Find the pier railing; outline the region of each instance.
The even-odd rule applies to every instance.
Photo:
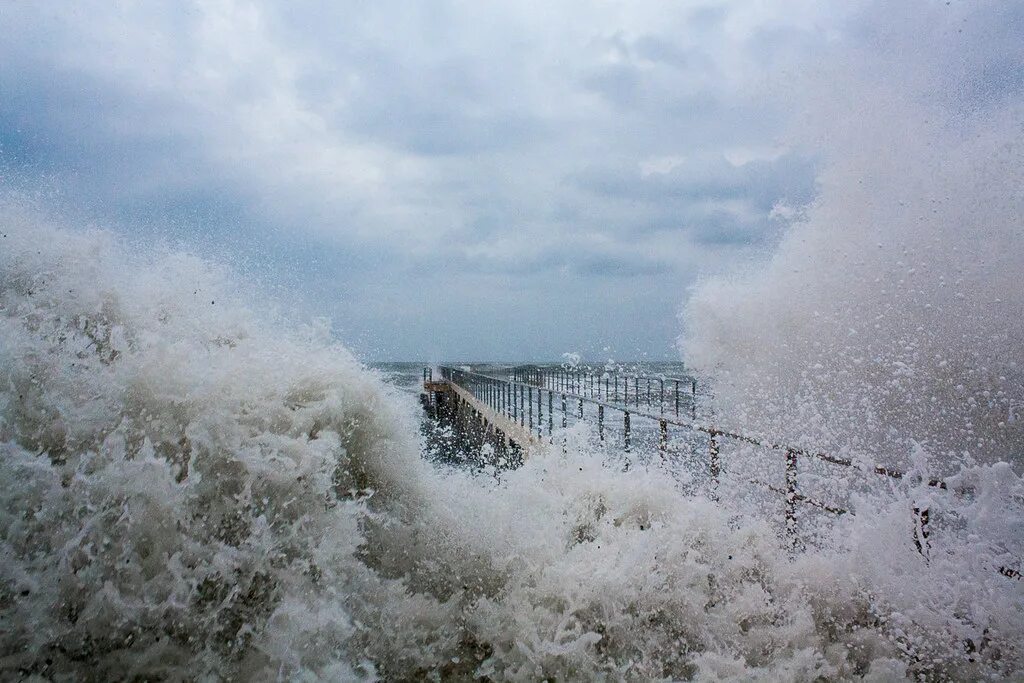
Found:
[[[631,452],[638,419],[657,427],[657,449],[663,460],[668,455],[671,431],[682,430],[707,436],[707,463],[712,498],[717,498],[722,471],[721,452],[723,442],[732,441],[784,453],[784,481],[782,486],[754,478],[748,479],[749,483],[781,496],[784,504],[785,534],[793,546],[797,546],[797,505],[809,506],[835,516],[850,514],[848,509],[816,499],[800,490],[797,474],[800,459],[814,460],[845,468],[856,467],[856,463],[849,459],[789,445],[696,421],[696,385],[691,383],[688,397],[679,393],[670,377],[671,397],[666,403],[663,379],[655,393],[638,390],[638,378],[633,376],[633,391],[624,386],[617,389],[612,377],[558,369],[514,368],[502,377],[442,365],[439,369],[442,378],[463,388],[489,407],[541,438],[554,436],[556,426],[566,428],[571,414],[575,420],[584,420],[585,406],[591,406],[596,415],[597,436],[603,443],[610,435],[609,423],[613,421],[621,423],[621,448],[624,453]],[[913,535],[915,548],[927,558],[929,554],[929,510],[915,505]],[[873,464],[867,470],[880,477],[900,480],[906,476],[901,470]],[[932,478],[927,485],[940,489],[948,488],[944,481]],[[660,397],[655,411],[653,398]],[[680,401],[686,401],[681,412]]]
[[[721,446],[724,441],[732,441],[784,453],[784,482],[782,486],[756,479],[746,481],[783,497],[785,519],[784,532],[794,550],[801,546],[797,526],[797,505],[807,505],[836,516],[854,514],[845,508],[819,500],[801,491],[798,480],[798,466],[801,459],[817,461],[839,467],[865,469],[870,474],[891,480],[902,480],[908,475],[897,469],[876,464],[866,467],[849,459],[722,428],[696,420],[696,385],[691,384],[690,420],[681,417],[676,391],[672,392],[671,415],[665,408],[664,393],[660,392],[658,412],[653,411],[653,400],[648,392],[646,401],[635,397],[636,383],[631,404],[614,390],[588,395],[572,392],[591,385],[591,380],[584,381],[561,369],[537,374],[538,368],[514,369],[501,377],[442,365],[439,370],[443,379],[463,388],[492,410],[503,415],[543,439],[545,431],[553,441],[556,421],[561,428],[567,427],[570,405],[575,419],[584,419],[584,406],[590,405],[595,410],[598,438],[604,443],[608,416],[617,413],[622,425],[621,447],[626,454],[631,450],[632,420],[643,420],[657,425],[657,449],[665,460],[669,447],[670,429],[704,434],[707,438],[707,463],[711,484],[710,496],[715,499],[721,474]],[[912,537],[914,546],[927,562],[930,557],[929,507],[913,504]],[[1024,578],[1021,569],[1003,565],[992,568],[1006,577],[1018,580]],[[950,486],[942,479],[928,479],[924,483],[936,489],[949,490]],[[424,384],[432,380],[432,369],[424,368]]]
[[[633,406],[638,411],[641,407],[677,417],[689,415],[692,420],[697,418],[698,384],[695,377],[678,378],[660,373],[633,373],[603,370],[596,372],[586,367],[572,367],[518,366],[506,370],[506,380],[513,381],[573,396],[582,396],[625,407]]]

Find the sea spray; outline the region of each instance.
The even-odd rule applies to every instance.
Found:
[[[781,483],[782,452],[723,445],[720,500],[682,494],[678,473],[637,455],[629,472],[582,425],[558,436],[568,442],[497,478],[432,464],[422,457],[413,409],[332,339],[322,321],[300,326],[274,316],[247,293],[255,283],[209,261],[175,249],[130,249],[112,233],[73,226],[13,199],[0,206],[0,664],[4,678],[161,679],[748,680],[966,680],[1019,678],[1024,670],[1024,582],[1012,577],[1024,556],[1024,488],[1019,471],[1020,309],[1020,113],[1013,92],[996,92],[971,109],[950,98],[922,97],[920,79],[942,69],[924,64],[886,89],[869,75],[843,72],[809,107],[811,144],[827,152],[820,196],[789,231],[768,267],[698,288],[689,308],[688,361],[704,368],[716,399],[709,420],[850,457],[857,466],[840,470],[800,459],[800,489],[850,510],[838,518],[799,508],[797,549],[780,535],[781,499],[752,494],[751,474]],[[895,75],[884,55],[862,55],[869,70]],[[929,535],[915,534],[914,507],[931,511]],[[901,480],[877,476],[869,467],[878,462],[905,470]],[[928,39],[933,55],[944,46],[942,31]],[[959,14],[944,29],[955,42]],[[707,466],[699,449],[689,466]]]
[[[626,679],[745,678],[809,680],[861,677],[889,680],[910,671],[967,678],[1019,670],[1020,585],[990,570],[991,556],[966,558],[951,544],[929,565],[911,547],[905,518],[909,492],[839,527],[844,543],[792,559],[769,525],[722,505],[681,495],[672,475],[659,469],[605,467],[580,429],[565,449],[533,458],[522,468],[495,478],[433,467],[421,458],[409,406],[329,339],[322,325],[293,331],[246,300],[236,275],[180,252],[132,253],[109,232],[64,230],[34,210],[5,205],[0,270],[0,442],[0,621],[0,665],[6,673],[93,679],[201,677],[343,679],[361,678]],[[1020,483],[1011,471],[981,468],[972,474],[991,489],[985,505],[967,514],[973,532],[990,533],[986,525],[1019,524]]]
[[[144,258],[132,254],[107,233],[60,231],[24,207],[5,205],[0,276],[3,460],[3,669],[51,676],[78,672],[99,678],[259,671],[270,665],[260,641],[282,609],[328,584],[342,592],[347,582],[375,579],[351,558],[360,540],[358,522],[370,490],[385,498],[391,492],[377,468],[395,465],[411,449],[391,446],[403,424],[378,384],[341,348],[326,342],[323,329],[265,332],[274,322],[253,317],[222,269],[182,253],[164,252]],[[333,603],[317,637],[343,649],[354,630],[343,604]],[[359,671],[362,661],[326,655]]]
[[[1024,291],[1018,279],[1024,270],[1024,103],[1019,81],[995,77],[1001,68],[1020,72],[1024,59],[1020,49],[1021,8],[996,2],[957,6],[917,2],[896,8],[878,4],[857,29],[868,38],[858,47],[840,49],[805,81],[799,130],[789,137],[794,148],[823,156],[818,197],[800,211],[769,260],[702,283],[687,302],[684,356],[711,376],[722,420],[820,449],[846,448],[890,465],[907,466],[917,445],[929,455],[933,475],[956,472],[964,462],[1019,461],[1024,451],[1024,422],[1014,418],[1024,400]]]
[[[1024,148],[1024,105],[1019,80],[997,77],[1001,70],[1020,72],[1019,30],[1024,20],[1018,8],[991,2],[951,8],[937,3],[909,3],[899,9],[878,5],[857,28],[866,39],[860,48],[842,48],[806,81],[804,117],[789,142],[824,157],[817,198],[794,219],[769,259],[701,282],[687,304],[682,349],[687,360],[706,375],[715,399],[716,424],[854,462],[852,467],[835,466],[809,455],[800,456],[797,478],[802,494],[848,510],[838,521],[807,506],[800,508],[800,525],[826,537],[801,563],[849,564],[858,594],[869,595],[878,618],[871,626],[902,650],[914,675],[968,679],[987,675],[971,668],[982,657],[1020,658],[1020,641],[1006,630],[998,656],[990,650],[994,623],[1019,620],[1024,607],[1018,571],[1024,556],[1021,474],[1024,428],[1016,413],[1024,402],[1024,291],[1018,281],[1024,269]],[[781,483],[781,459],[768,451],[741,445],[723,453],[730,493],[748,508],[779,516],[779,504],[751,491],[750,477]],[[982,583],[1002,598],[990,602],[975,591]],[[904,471],[901,480],[876,473],[878,466]],[[964,654],[958,666],[949,659],[956,648]],[[1019,662],[1003,670],[1019,676]]]

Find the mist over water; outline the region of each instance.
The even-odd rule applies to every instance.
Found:
[[[895,12],[888,28],[870,27],[887,38],[844,55],[843,63],[826,65],[807,87],[808,110],[791,142],[821,154],[825,165],[815,201],[799,210],[769,261],[702,283],[688,303],[683,347],[686,358],[712,376],[722,418],[778,437],[831,449],[846,448],[894,465],[906,465],[911,451],[923,449],[936,473],[956,471],[963,462],[1019,461],[1024,451],[1024,421],[1018,418],[1024,399],[1024,291],[1019,280],[1024,268],[1024,148],[1024,102],[1018,81],[980,95],[970,90],[991,77],[995,54],[1020,68],[1024,61],[1019,48],[1006,49],[1023,24],[1018,12],[983,3],[985,12],[912,3],[913,11]]]
[[[251,281],[185,251],[130,249],[112,233],[70,224],[16,198],[0,202],[0,665],[4,678],[82,679],[485,680],[1005,680],[1024,676],[1024,582],[996,571],[1020,568],[1024,552],[1024,485],[1021,470],[1024,377],[1021,98],[1012,88],[967,104],[938,87],[952,78],[943,63],[913,63],[901,76],[883,51],[855,69],[829,70],[827,96],[812,93],[802,140],[825,154],[818,199],[802,208],[770,259],[741,273],[708,281],[696,290],[687,309],[686,358],[713,387],[715,420],[732,427],[909,470],[903,481],[873,479],[856,468],[844,503],[852,513],[836,518],[799,513],[806,550],[794,553],[778,535],[779,500],[747,496],[751,471],[777,478],[778,452],[725,447],[720,501],[682,493],[679,472],[652,459],[623,472],[583,424],[556,436],[556,446],[513,471],[481,473],[424,459],[415,403],[331,338],[323,320],[296,327],[254,300]],[[912,507],[932,510],[930,549],[922,555],[912,542]],[[814,471],[801,470],[801,486],[835,496]],[[939,52],[944,33],[922,37],[924,55]],[[929,476],[946,476],[947,491],[926,485]],[[884,89],[864,73],[888,73]]]
[[[459,679],[620,678],[889,679],[919,673],[934,678],[1002,677],[1020,669],[1021,584],[993,571],[1020,558],[1021,481],[1007,466],[973,467],[960,480],[983,493],[957,508],[958,528],[935,538],[941,549],[927,565],[910,544],[907,509],[930,494],[919,487],[887,492],[865,511],[824,529],[816,547],[792,557],[765,516],[681,494],[674,473],[655,467],[607,467],[583,427],[564,435],[565,445],[497,478],[428,464],[421,456],[412,406],[327,337],[325,325],[293,331],[246,300],[231,273],[184,253],[132,254],[109,233],[69,231],[37,211],[9,204],[3,208],[4,248],[0,257],[0,352],[2,356],[0,539],[0,665],[9,673],[98,679],[198,677],[345,679],[441,677]]]

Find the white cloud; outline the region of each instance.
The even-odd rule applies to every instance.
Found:
[[[774,161],[785,155],[789,150],[785,147],[779,146],[777,147],[736,147],[727,149],[723,151],[723,157],[731,164],[737,167],[744,166],[755,161]]]
[[[679,156],[668,156],[664,157],[653,157],[640,162],[639,166],[642,177],[646,177],[654,174],[663,175],[668,173],[685,162],[685,157]]]

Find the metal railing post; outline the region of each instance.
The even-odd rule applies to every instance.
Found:
[[[787,538],[791,547],[797,547],[797,523],[796,514],[797,492],[797,453],[790,448],[786,453],[786,461],[785,480],[786,484],[785,505],[785,530]]]
[[[567,407],[566,394],[562,393],[561,396],[562,420],[562,424],[561,425],[563,429],[567,427]]]
[[[604,406],[599,404],[598,407],[598,429],[599,437],[600,441],[604,442]]]
[[[691,385],[691,416],[693,420],[696,420],[697,403],[696,394],[697,386],[697,382],[694,378]]]
[[[913,538],[916,550],[925,558],[926,564],[930,559],[930,544],[928,540],[929,534],[928,524],[929,520],[929,508],[920,508],[914,503],[913,510],[914,517]]]
[[[679,381],[675,379],[674,386],[674,400],[675,414],[678,418],[679,412]]]
[[[520,425],[523,426],[525,425],[525,389],[522,384],[518,384],[519,392],[519,411]]]
[[[548,428],[549,436],[553,434],[553,393],[549,388],[548,395]]]
[[[624,442],[624,448],[625,452],[630,452],[630,414],[628,410],[623,412]]]
[[[543,415],[542,400],[543,390],[538,387],[537,396],[537,418],[538,436],[542,435]]]
[[[719,446],[717,438],[719,433],[714,429],[709,432],[709,463],[712,482],[712,497],[717,500],[717,492],[719,481],[720,471]]]
[[[527,388],[528,396],[528,401],[529,429],[532,433],[533,423],[533,390],[532,386]]]
[[[668,423],[664,418],[659,421],[659,450],[661,453],[662,460],[665,460],[668,446]]]

